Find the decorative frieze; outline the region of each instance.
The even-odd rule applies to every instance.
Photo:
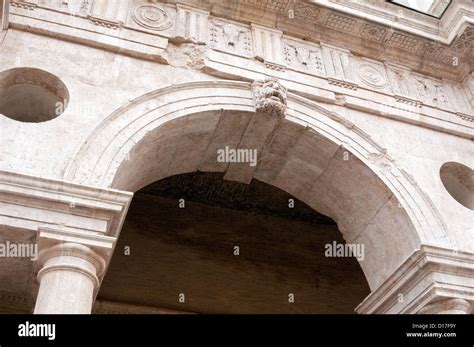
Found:
[[[366,23],[368,24],[365,24],[360,34],[363,37],[372,40],[380,42],[383,40],[387,32],[386,28],[379,25],[374,24],[370,23]]]
[[[397,32],[393,32],[389,39],[387,41],[387,45],[391,47],[392,47],[409,51],[416,51],[417,46],[418,48],[419,43],[418,39],[415,38],[411,36],[401,33]]]
[[[356,65],[356,74],[360,81],[372,88],[377,89],[382,89],[388,87],[388,80],[385,72],[383,66],[381,67],[373,63],[365,62],[367,61],[363,61]]]
[[[340,87],[355,90],[358,88],[357,83],[354,77],[354,69],[352,65],[350,52],[322,44],[321,49],[322,55],[329,84]]]
[[[460,119],[470,122],[474,122],[474,116],[473,116],[466,114],[458,112],[456,114]]]
[[[177,8],[175,31],[175,39],[197,43],[206,43],[207,36],[207,32],[209,17],[209,12],[204,11],[200,11],[183,6],[178,3]]]
[[[458,53],[465,53],[471,44],[470,41],[460,39],[456,39],[451,46],[451,50]]]
[[[251,30],[244,26],[239,26],[232,23],[218,20],[211,20],[209,24],[209,32],[208,43],[211,48],[239,55],[248,56],[252,56],[252,37]]]
[[[394,66],[386,62],[386,70],[389,81],[392,91],[396,95],[398,95],[413,98],[413,96],[410,92],[410,72],[408,69],[398,66]]]
[[[37,2],[33,1],[34,0],[29,1],[23,0],[15,0],[10,2],[10,6],[14,8],[18,8],[30,10],[34,10],[37,6]]]
[[[337,13],[331,12],[328,16],[325,23],[326,26],[329,27],[346,32],[352,32],[356,23],[356,20],[350,17],[344,16]]]
[[[92,16],[89,16],[90,21],[95,25],[106,28],[111,29],[118,29],[121,25],[122,23],[101,18]]]
[[[328,86],[354,90],[361,88],[394,96],[397,102],[418,107],[424,104],[429,106],[465,114],[469,114],[474,106],[468,84],[463,85],[445,80],[428,79],[425,75],[412,73],[408,68],[388,63],[383,64],[375,60],[355,56],[348,50],[322,43],[316,43],[282,35],[281,31],[252,23],[247,25],[229,20],[210,16],[209,12],[179,4],[175,7],[158,2],[118,0],[111,4],[104,0],[82,0],[76,3],[90,8],[89,20],[96,25],[107,28],[119,29],[126,18],[128,26],[119,35],[125,39],[128,29],[141,31],[154,36],[146,40],[162,40],[162,49],[169,42],[176,44],[187,42],[198,44],[207,44],[209,48],[225,53],[255,60],[262,63],[246,64],[245,70],[250,71],[264,67],[266,73],[271,74],[276,71],[278,76],[288,70],[325,78]],[[453,64],[453,57],[446,54],[446,46],[407,34],[398,32],[379,24],[355,22],[345,15],[341,17],[329,11],[319,11],[317,7],[301,2],[291,8],[295,17],[311,20],[318,19],[318,23],[336,28],[398,49],[403,49],[420,54],[429,55]],[[53,6],[65,7],[64,3],[53,0],[40,0],[18,1],[11,2],[19,6]],[[473,27],[468,25],[458,39],[470,43],[473,39]],[[31,15],[40,11],[47,11],[46,7],[38,7]],[[134,43],[138,36],[132,34],[128,38]],[[67,7],[73,12],[72,3],[66,2]],[[145,46],[150,48],[150,42],[145,40]],[[239,64],[239,60],[232,60],[232,64]],[[142,48],[134,45],[131,50]],[[262,7],[269,4],[261,2]]]
[[[148,4],[146,5],[140,5],[133,9],[132,16],[133,20],[139,25],[147,29],[159,31],[167,29],[172,26],[172,22],[171,17],[168,13],[164,7],[155,5]]]
[[[460,39],[465,40],[472,42],[474,41],[474,26],[470,25],[472,26],[468,26],[460,37]]]
[[[414,88],[418,96],[418,100],[421,100],[423,103],[447,109],[451,109],[453,105],[452,105],[447,94],[446,89],[443,82],[430,79],[423,76],[417,75],[413,75],[412,80],[414,84]]]
[[[112,2],[105,0],[92,0],[91,15],[94,16],[107,19],[112,19],[118,21],[123,21],[124,16],[128,7],[128,0],[117,0]]]
[[[334,86],[348,89],[353,90],[357,90],[358,87],[357,84],[349,82],[336,79],[332,78],[328,78],[328,82],[329,84]]]
[[[127,13],[128,7],[128,0],[117,0],[111,3],[105,0],[93,0],[90,12],[90,19],[93,24],[100,26],[115,29],[121,26],[125,19]]]
[[[422,44],[418,50],[418,53],[425,55],[429,55],[433,57],[438,57],[441,53],[443,50],[443,46],[435,42],[426,42]]]
[[[278,66],[282,66],[284,62],[283,56],[282,39],[282,32],[278,30],[269,29],[264,27],[252,24],[253,49],[254,55],[258,61],[259,60],[263,61],[266,63],[275,64]]]
[[[422,102],[404,96],[398,95],[394,95],[395,100],[400,103],[403,104],[410,106],[416,107],[420,107],[422,106]]]
[[[253,5],[267,9],[280,12],[285,11],[285,10],[288,5],[290,1],[288,0],[244,0],[241,2]]]
[[[312,5],[308,3],[298,1],[298,2],[295,3],[293,10],[293,15],[297,18],[299,18],[310,21],[316,21],[317,18],[320,11],[315,7]]]
[[[320,48],[314,45],[307,44],[297,41],[285,39],[283,42],[284,48],[284,59],[287,66],[308,73],[312,73],[320,75],[324,75],[325,71],[322,53]]]
[[[73,14],[84,15],[88,15],[92,4],[93,0],[79,0],[75,1],[55,0],[37,0],[38,6],[52,8],[56,10],[67,12]]]

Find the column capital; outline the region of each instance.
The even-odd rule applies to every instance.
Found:
[[[421,245],[420,249],[416,250],[381,286],[373,291],[355,310],[359,313],[389,313],[393,314],[448,312],[464,313],[463,311],[470,313],[474,299],[474,253],[430,245]]]
[[[90,313],[95,298],[99,290],[107,266],[110,261],[115,243],[117,239],[113,237],[83,232],[40,227],[37,238],[39,253],[36,264],[37,274],[38,292],[35,309],[35,313]]]
[[[53,258],[61,257],[78,258],[82,259],[95,266],[95,276],[97,276],[97,286],[99,285],[104,274],[107,266],[110,261],[117,238],[108,236],[94,234],[90,233],[40,227],[38,233],[37,238],[39,253],[37,263],[37,267],[42,269],[38,271],[38,280],[40,280],[41,273],[45,271],[44,266]],[[63,264],[62,266],[68,266],[68,264]],[[73,263],[69,265],[75,266]]]

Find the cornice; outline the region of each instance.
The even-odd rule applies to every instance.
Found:
[[[70,232],[93,232],[112,237],[118,236],[132,197],[132,193],[86,186],[63,181],[29,176],[7,171],[0,171],[0,187],[2,208],[0,215],[0,224],[10,227],[36,231],[41,227],[55,226]]]
[[[453,42],[455,38],[461,35],[467,25],[474,23],[474,5],[468,1],[464,0],[453,1],[440,19],[435,18],[383,1],[375,1],[361,0],[357,1],[347,0],[310,0],[311,3],[328,8],[377,23],[389,27],[444,44],[449,45]]]
[[[466,0],[461,0],[452,4],[442,20],[438,20],[417,14],[408,13],[407,18],[397,19],[397,6],[388,4],[383,6],[371,3],[335,0],[329,2],[318,0],[312,2],[289,0],[274,3],[249,0],[242,0],[238,2],[226,2],[211,0],[205,4],[195,0],[167,1],[148,3],[144,1],[128,9],[121,4],[115,19],[103,14],[102,1],[88,2],[79,9],[68,9],[67,4],[59,6],[47,1],[40,3],[36,0],[13,0],[11,5],[14,16],[11,20],[13,28],[27,28],[34,31],[36,26],[19,19],[18,15],[34,18],[34,12],[41,9],[62,13],[89,20],[94,26],[83,29],[105,34],[104,39],[99,35],[86,35],[99,46],[110,45],[110,36],[121,38],[121,35],[114,35],[112,31],[119,31],[123,35],[124,28],[153,33],[158,37],[166,35],[168,30],[170,38],[176,38],[175,42],[186,42],[186,35],[190,42],[203,43],[205,34],[204,21],[209,15],[248,24],[261,25],[269,29],[276,29],[286,35],[318,43],[333,44],[369,58],[397,61],[420,73],[429,74],[460,81],[472,68],[470,58],[474,36],[474,11]],[[159,14],[165,20],[157,27],[146,23],[147,19],[140,19],[140,13],[132,13],[141,6],[157,11],[161,5],[170,9]],[[143,44],[148,46],[147,53],[156,50],[156,56],[166,47],[166,43],[154,40],[146,40]],[[120,51],[127,55],[128,47],[140,45],[140,39],[134,35],[119,46]],[[187,23],[194,23],[203,29],[191,38],[185,33],[190,30],[188,25],[182,25],[183,20]],[[75,28],[77,20],[69,18],[68,28]],[[50,22],[49,28],[55,26],[54,21],[43,15],[41,19]],[[56,34],[59,38],[62,33],[58,26]],[[129,25],[131,17],[138,25]],[[57,19],[57,23],[65,23],[64,19]],[[81,42],[86,43],[89,39],[83,37]],[[45,28],[38,28],[40,33],[44,33]],[[390,12],[386,9],[388,5],[392,6]],[[168,29],[174,26],[174,34]]]
[[[472,75],[464,75],[464,83],[456,82],[449,79],[432,78],[418,73],[388,59],[373,59],[355,54],[349,50],[325,43],[314,43],[284,34],[284,31],[254,23],[248,24],[210,15],[210,11],[206,11],[181,4],[162,4],[139,3],[133,7],[121,9],[122,17],[113,19],[106,17],[107,22],[113,21],[116,25],[101,25],[89,15],[93,9],[85,9],[73,15],[66,13],[67,8],[55,9],[38,5],[33,9],[15,8],[11,17],[11,27],[84,44],[135,57],[171,64],[166,55],[167,48],[174,44],[176,50],[183,43],[200,45],[203,52],[189,67],[222,78],[251,81],[269,76],[288,81],[287,87],[295,92],[317,101],[334,103],[382,116],[425,126],[434,129],[473,139],[472,113],[474,89],[470,88]],[[153,23],[146,23],[146,16],[142,18],[143,10],[155,12],[160,20]],[[300,23],[311,17],[311,12],[294,13],[303,16]],[[93,13],[94,18],[105,17],[95,9]],[[290,8],[292,3],[288,2],[285,9]],[[377,106],[369,100],[378,100]],[[387,36],[387,32],[381,32],[381,36]],[[398,38],[398,44],[402,44],[402,38]]]
[[[318,43],[323,42],[339,46],[375,59],[385,56],[389,59],[400,62],[413,69],[417,69],[421,73],[430,74],[430,70],[443,77],[454,74],[460,78],[471,69],[470,63],[471,39],[460,38],[467,30],[471,31],[474,24],[474,6],[466,0],[457,1],[451,5],[441,20],[410,11],[383,1],[323,0],[306,1],[290,0],[275,2],[248,0],[233,2],[210,1],[204,4],[195,0],[168,0],[167,3],[185,3],[189,5],[205,7],[213,16],[221,16],[246,23],[255,23],[280,30],[287,35],[301,38]],[[454,60],[460,65],[450,66]]]
[[[458,298],[474,302],[474,257],[473,253],[424,244],[416,251],[378,288],[371,293],[355,310],[359,313],[415,313],[429,302],[438,297]]]

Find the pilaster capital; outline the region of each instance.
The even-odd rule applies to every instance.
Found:
[[[389,313],[393,314],[404,313],[448,313],[452,312],[463,313],[471,313],[474,296],[474,257],[473,253],[431,245],[421,245],[420,249],[416,250],[381,286],[373,291],[355,310],[359,313]]]
[[[39,228],[37,239],[39,252],[37,263],[39,282],[44,273],[58,268],[69,269],[73,271],[79,271],[89,276],[95,283],[97,288],[99,286],[107,266],[110,261],[117,238],[101,235],[96,235],[89,233],[73,232],[65,230],[49,228]]]

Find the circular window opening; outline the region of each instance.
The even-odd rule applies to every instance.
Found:
[[[43,70],[32,68],[14,68],[0,73],[0,114],[15,120],[23,122],[44,122],[55,118],[63,113],[69,100],[69,94],[65,85],[59,78]]]
[[[440,177],[445,188],[454,199],[464,206],[474,211],[474,170],[462,164],[454,162],[449,162],[444,164],[443,164],[440,170]]]

